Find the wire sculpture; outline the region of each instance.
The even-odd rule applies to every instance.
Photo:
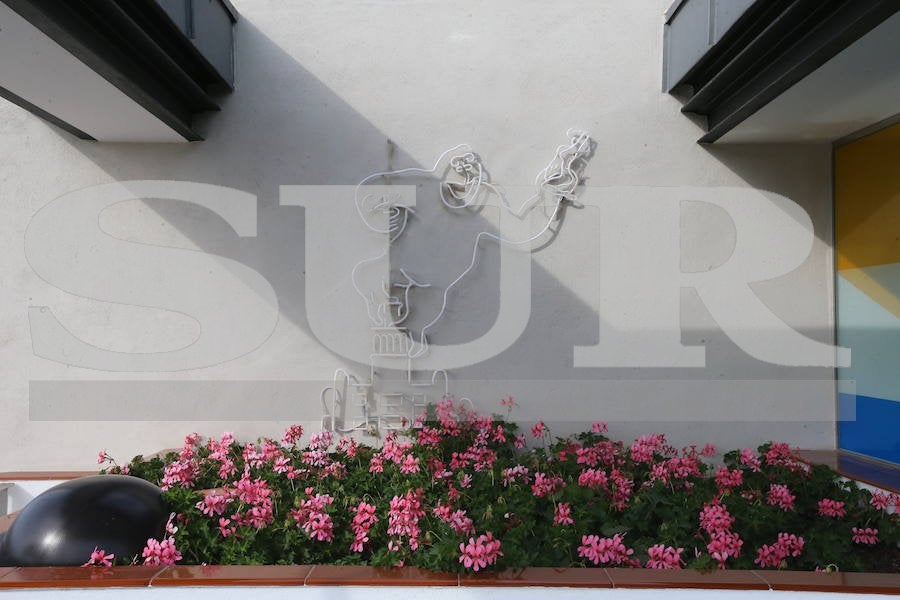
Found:
[[[449,294],[477,265],[481,239],[489,239],[503,245],[526,245],[542,237],[558,218],[564,203],[577,204],[577,187],[581,182],[580,170],[593,151],[593,141],[585,131],[571,129],[566,132],[569,142],[557,147],[554,156],[533,180],[538,190],[516,210],[511,207],[504,192],[490,181],[481,159],[466,142],[443,151],[431,168],[413,167],[373,173],[358,182],[354,194],[355,207],[364,226],[375,233],[388,235],[389,243],[379,255],[359,260],[351,270],[351,285],[365,303],[372,331],[369,380],[363,381],[341,368],[336,371],[331,385],[322,390],[323,426],[340,434],[363,430],[375,434],[380,431],[404,428],[414,423],[429,401],[426,392],[375,391],[376,363],[384,359],[405,361],[406,385],[412,388],[437,388],[442,380],[442,397],[449,397],[449,377],[444,369],[432,371],[430,379],[418,379],[414,376],[413,361],[428,352],[428,332],[446,315]],[[443,289],[440,311],[419,330],[418,338],[403,325],[412,311],[410,293],[412,289],[432,287],[430,283],[420,282],[401,268],[402,281],[382,281],[381,299],[376,299],[374,292],[365,295],[356,280],[360,269],[387,256],[393,243],[402,236],[415,212],[413,208],[399,203],[399,197],[360,195],[363,187],[374,179],[409,174],[434,174],[449,155],[448,170],[462,178],[461,182],[440,181],[439,186],[440,201],[449,210],[467,209],[476,204],[485,192],[497,195],[503,207],[514,216],[521,218],[543,200],[551,209],[546,224],[535,234],[520,240],[508,239],[484,229],[475,236],[470,264]],[[337,410],[346,411],[352,393],[357,414],[348,426],[338,427]],[[375,214],[387,215],[387,228],[374,225],[370,219]],[[471,405],[471,400],[464,398],[460,401]]]

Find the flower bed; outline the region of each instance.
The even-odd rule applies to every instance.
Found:
[[[267,439],[240,445],[230,434],[204,441],[196,433],[188,436],[181,451],[120,466],[101,451],[105,472],[128,473],[160,485],[173,514],[165,539],[149,541],[142,556],[130,560],[147,564],[269,564],[406,565],[440,571],[539,566],[611,566],[662,569],[784,569],[898,572],[900,565],[900,521],[891,512],[898,502],[897,495],[865,491],[825,466],[806,466],[787,445],[774,443],[724,454],[724,465],[713,467],[705,461],[717,454],[711,446],[674,449],[662,435],[644,435],[629,445],[608,439],[603,422],[572,438],[553,438],[542,422],[530,428],[534,448],[525,448],[526,438],[508,418],[478,415],[446,400],[429,409],[407,436],[389,436],[378,449],[344,438],[336,442],[328,431],[317,434],[302,448],[300,426],[290,427],[280,442]],[[88,564],[113,562],[99,548]]]

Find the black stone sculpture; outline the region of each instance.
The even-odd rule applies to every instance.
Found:
[[[117,475],[98,475],[73,480],[57,485],[41,494],[25,506],[4,536],[0,537],[0,566],[73,566],[85,563],[96,546],[125,560],[140,554],[149,537],[159,539],[163,536],[167,515],[159,487],[136,477]]]

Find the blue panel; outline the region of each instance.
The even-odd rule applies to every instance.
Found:
[[[862,273],[867,281],[886,295],[900,297],[900,262],[839,272],[836,280],[837,302],[837,345],[851,348],[852,354],[852,368],[837,370],[841,380],[855,380],[857,388],[851,391],[870,397],[900,400],[900,318],[844,277],[848,273]]]
[[[852,414],[854,401],[856,421],[840,421],[839,426],[839,444],[842,449],[887,461],[900,464],[900,401],[888,400],[859,395],[839,394],[839,414],[844,415]]]

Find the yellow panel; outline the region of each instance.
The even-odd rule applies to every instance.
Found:
[[[900,123],[838,149],[835,153],[835,226],[837,261],[837,269],[842,270],[900,262]]]

